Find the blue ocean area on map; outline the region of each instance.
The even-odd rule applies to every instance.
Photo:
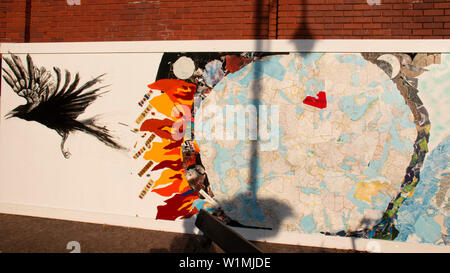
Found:
[[[412,197],[406,200],[400,209],[396,226],[399,231],[397,241],[408,241],[408,239],[418,241],[424,243],[435,243],[444,244],[449,241],[450,227],[450,217],[443,214],[437,206],[444,202],[443,196],[437,196],[440,189],[446,187],[445,182],[448,188],[450,169],[450,136],[447,136],[426,158],[423,169],[421,173],[421,179]],[[441,223],[437,223],[439,218]],[[416,236],[418,238],[410,238]]]

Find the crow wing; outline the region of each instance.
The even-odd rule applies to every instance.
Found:
[[[45,92],[40,104],[36,108],[35,110],[40,110],[37,108],[52,109],[52,112],[57,113],[71,119],[76,119],[80,114],[84,113],[85,109],[98,97],[105,92],[99,93],[100,90],[106,86],[102,86],[93,89],[89,89],[97,83],[101,81],[101,77],[105,75],[103,74],[83,84],[82,86],[78,87],[80,80],[79,73],[76,74],[73,81],[71,82],[71,77],[69,72],[65,70],[65,80],[63,85],[60,90],[59,88],[61,81],[61,73],[59,69],[55,67],[54,70],[56,73],[57,78],[55,91],[48,94]]]
[[[10,70],[3,68],[4,74],[3,76],[5,80],[11,87],[16,94],[25,98],[28,104],[36,105],[40,102],[40,97],[54,91],[54,84],[51,79],[51,73],[43,67],[39,69],[34,66],[32,59],[29,54],[27,57],[27,68],[25,68],[21,60],[18,56],[11,54],[11,59],[4,57],[4,61],[8,64]]]
[[[21,60],[18,56],[11,54],[11,59],[3,58],[8,65],[10,70],[3,68],[5,80],[18,95],[25,98],[28,104],[32,104],[28,111],[41,112],[58,115],[67,118],[75,119],[102,93],[98,93],[104,86],[89,90],[88,89],[100,81],[103,74],[85,83],[79,87],[80,78],[78,72],[71,83],[71,75],[69,71],[65,70],[64,81],[62,83],[62,74],[60,68],[54,67],[53,69],[56,75],[56,81],[53,80],[52,74],[43,67],[39,69],[35,67],[32,58],[27,53],[27,68],[25,68]]]

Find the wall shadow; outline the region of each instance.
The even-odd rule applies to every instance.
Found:
[[[261,141],[250,141],[250,152],[251,156],[249,164],[250,169],[249,176],[247,183],[249,191],[245,193],[241,193],[235,196],[231,199],[221,203],[222,207],[225,211],[233,211],[233,208],[239,207],[242,211],[236,212],[232,215],[218,215],[219,219],[222,217],[222,221],[232,227],[245,228],[241,231],[247,231],[252,233],[252,240],[257,240],[263,238],[273,237],[280,232],[282,221],[292,215],[292,210],[288,204],[273,198],[259,198],[258,195],[261,166],[260,164],[261,156]],[[261,80],[264,74],[264,67],[261,59],[266,56],[276,54],[272,52],[264,52],[264,50],[270,49],[269,30],[269,24],[265,25],[265,18],[260,15],[264,14],[264,0],[258,0],[254,11],[256,15],[256,23],[254,26],[253,36],[256,38],[255,43],[255,51],[251,53],[253,58],[253,68],[251,72],[254,80],[249,91],[251,95],[250,103],[257,109],[262,102],[261,100],[264,87]],[[298,52],[277,52],[279,54],[300,53],[310,52],[313,49],[314,43],[310,41],[293,41]],[[293,38],[311,38],[312,36],[308,28],[305,16],[299,17],[300,23],[299,28]],[[245,218],[245,222],[255,223],[261,223],[260,226],[247,226],[242,221],[236,220]],[[264,224],[261,221],[261,214],[264,218],[269,217],[271,221],[263,220]],[[277,21],[278,17],[279,3],[276,1]],[[278,35],[278,22],[276,22],[276,39]],[[184,226],[187,232],[190,230],[190,226]],[[256,120],[260,121],[258,110]],[[304,10],[303,13],[306,14],[307,10],[303,5]],[[267,40],[261,40],[267,35]],[[267,222],[270,226],[264,226]]]
[[[260,163],[261,157],[261,141],[250,141],[250,151],[251,157],[249,163],[250,171],[247,183],[248,187],[248,192],[239,194],[228,200],[221,203],[223,210],[215,214],[224,222],[233,227],[243,228],[252,233],[252,240],[257,240],[261,238],[273,237],[280,232],[282,221],[292,215],[292,210],[289,205],[273,198],[268,199],[258,197],[259,184],[261,167]],[[253,31],[253,35],[255,38],[255,51],[250,53],[253,60],[253,68],[251,72],[254,80],[249,90],[250,94],[250,103],[257,109],[262,102],[261,100],[264,87],[261,79],[264,74],[264,67],[261,59],[268,55],[277,54],[273,52],[263,52],[270,48],[270,20],[265,20],[265,4],[269,5],[269,11],[266,16],[270,17],[270,8],[274,8],[273,3],[262,0],[257,0],[254,11],[255,17],[255,23]],[[297,31],[292,38],[312,38],[305,16],[301,16],[299,26]],[[310,41],[303,41],[293,40],[297,52],[279,52],[279,54],[300,53],[310,52],[313,49],[314,43]],[[275,0],[276,6],[276,24],[275,38],[278,38],[278,24],[279,2]],[[231,211],[237,207],[243,210],[239,212],[234,211],[233,215],[225,215],[222,211]],[[241,221],[236,219],[244,219],[249,223],[261,223],[261,226],[248,226]],[[190,243],[197,243],[201,249],[205,250],[202,240],[195,240]],[[187,224],[185,228],[186,233],[192,231],[192,227]],[[306,5],[302,5],[303,15],[307,13]],[[263,218],[270,217],[270,222],[265,219],[262,222],[261,215]],[[256,120],[260,121],[258,110]],[[302,4],[306,4],[305,0]],[[269,226],[263,226],[269,224]]]
[[[31,28],[31,14],[32,4],[32,0],[26,0],[25,13],[25,17],[24,36],[24,41],[25,43],[29,43],[30,42]]]
[[[246,182],[248,190],[238,194],[230,200],[221,201],[222,208],[212,213],[229,226],[239,228],[243,231],[252,233],[252,240],[273,237],[281,231],[281,224],[283,220],[292,215],[292,209],[288,204],[274,198],[258,198],[258,192],[261,181],[261,141],[251,141],[249,149],[251,156],[249,163],[249,176]],[[257,110],[262,103],[261,98],[265,88],[261,80],[264,74],[263,58],[269,55],[287,54],[291,53],[298,54],[306,54],[314,48],[314,41],[293,40],[295,52],[270,52],[270,20],[266,20],[270,17],[270,9],[276,5],[276,23],[275,38],[278,38],[279,1],[273,1],[257,0],[254,10],[255,22],[253,29],[253,37],[255,38],[254,51],[245,53],[247,57],[252,60],[253,68],[251,72],[254,80],[248,90],[250,94],[250,102]],[[223,53],[182,53],[164,54],[158,74],[157,79],[168,78],[176,78],[170,66],[181,56],[186,56],[195,60],[196,66],[204,68],[207,63],[214,59],[220,60],[224,55]],[[186,239],[184,234],[174,240],[167,249],[154,250],[152,251],[191,252],[207,252],[211,250],[208,246],[208,242],[205,238],[191,237],[187,238],[186,246],[181,250],[180,242]],[[303,16],[298,19],[298,28],[292,38],[309,39],[313,37],[309,30],[306,18],[307,8],[307,1],[303,1],[301,7]],[[188,234],[193,233],[194,225],[193,221],[184,221],[184,231]],[[200,89],[204,90],[204,80],[192,79],[187,80],[197,85]],[[210,194],[208,178],[206,174],[204,185],[205,190]],[[227,215],[228,211],[233,211],[232,215]],[[259,120],[259,111],[255,120]],[[255,226],[250,226],[245,223],[251,223]],[[197,164],[201,164],[201,160],[197,160]],[[236,211],[237,207],[242,211]]]
[[[251,196],[247,197],[241,194],[237,196],[226,205],[231,205],[236,201],[244,200],[243,203],[249,206],[256,206],[262,209],[272,208],[273,212],[268,211],[262,212],[272,217],[272,225],[263,233],[265,237],[271,237],[276,235],[280,230],[281,221],[292,214],[292,210],[287,204],[275,199],[264,199],[258,198],[259,173],[261,169],[260,163],[261,157],[261,142],[258,137],[258,141],[252,141],[250,145],[250,153],[252,156],[250,160],[250,172],[249,181]],[[251,72],[255,80],[250,90],[252,97],[251,102],[256,109],[261,103],[261,99],[265,88],[262,84],[262,79],[264,72],[264,65],[257,65],[261,60],[254,61],[254,68]],[[258,16],[254,29],[255,43],[255,53],[263,55],[266,48],[270,49],[271,40],[262,40],[258,37],[263,37],[263,22],[262,18]],[[298,19],[301,20],[298,30],[293,38],[302,37],[311,37],[306,20],[304,15]],[[314,43],[295,40],[292,42],[296,45],[297,53],[309,52],[313,47]],[[263,0],[258,0],[255,9],[255,14],[263,14]],[[276,1],[276,39],[278,39],[279,2],[279,1]],[[268,24],[267,29],[267,37],[269,37],[270,31]],[[280,54],[287,54],[295,52],[280,52]],[[305,15],[307,11],[306,6],[303,6]],[[257,112],[257,119],[259,122],[259,112]],[[260,124],[258,122],[258,133]],[[255,235],[254,240],[258,239]]]

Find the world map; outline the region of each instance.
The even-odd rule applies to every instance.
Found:
[[[371,227],[378,222],[390,201],[398,194],[406,169],[410,163],[417,132],[411,111],[394,83],[384,71],[358,54],[308,53],[297,54],[292,53],[264,57],[223,78],[203,102],[196,116],[195,131],[202,159],[216,199],[230,217],[246,225],[307,233],[349,231]],[[315,102],[323,101],[322,95],[326,98],[325,104],[319,107]],[[254,124],[256,114],[257,130]]]

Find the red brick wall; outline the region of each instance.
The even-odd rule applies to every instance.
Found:
[[[226,39],[281,39],[306,38],[326,39],[343,38],[366,39],[450,38],[450,0],[380,0],[381,5],[369,5],[370,0],[240,0],[234,1],[178,0],[79,0],[81,5],[69,5],[67,0],[0,0],[0,42],[50,42],[101,41],[157,40]]]

